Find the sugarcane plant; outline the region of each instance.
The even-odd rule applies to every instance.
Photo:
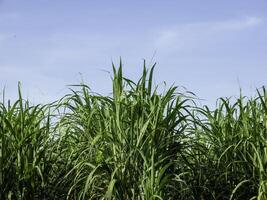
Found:
[[[222,200],[226,199],[237,200],[267,200],[267,94],[264,87],[257,90],[256,96],[252,98],[244,97],[241,92],[239,98],[219,98],[215,110],[207,106],[200,106],[199,101],[193,93],[185,91],[175,86],[168,87],[164,84],[158,85],[154,83],[154,75],[155,65],[149,67],[144,60],[142,76],[136,81],[131,80],[123,76],[123,66],[121,60],[118,67],[112,65],[112,93],[108,95],[103,95],[93,92],[90,87],[83,82],[79,84],[69,86],[70,92],[58,100],[52,103],[35,105],[23,98],[20,83],[18,87],[18,99],[14,101],[7,100],[4,94],[0,104],[0,199],[17,200],[48,199],[91,200],[163,200],[167,199],[196,200]]]

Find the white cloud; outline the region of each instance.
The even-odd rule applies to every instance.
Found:
[[[247,30],[257,26],[263,23],[263,19],[256,17],[245,17],[247,18],[236,20],[230,20],[210,22],[201,22],[197,23],[185,24],[180,25],[171,27],[164,30],[159,31],[155,37],[154,44],[156,48],[162,48],[171,46],[173,48],[174,45],[177,48],[186,48],[195,46],[202,42],[206,42],[215,37],[219,37],[225,34],[230,33]]]
[[[20,17],[18,13],[12,12],[8,12],[4,13],[0,13],[0,23],[1,21],[10,20],[14,20],[19,18]]]
[[[5,39],[8,37],[5,35],[0,33],[0,42],[5,41]]]
[[[263,19],[262,18],[254,17],[247,17],[247,18],[240,20],[232,20],[221,22],[214,23],[213,26],[211,23],[212,28],[216,30],[233,31],[237,31],[246,29],[251,28],[260,24],[263,23]]]

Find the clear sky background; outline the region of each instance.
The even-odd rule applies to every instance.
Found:
[[[110,75],[103,70],[111,71],[111,61],[118,63],[120,57],[122,57],[125,75],[135,80],[141,75],[143,59],[147,59],[148,63],[156,61],[155,82],[160,83],[166,81],[168,85],[176,84],[182,86],[195,93],[201,98],[206,100],[202,102],[213,105],[218,97],[225,96],[235,96],[239,94],[239,87],[243,88],[243,93],[248,96],[255,95],[255,89],[267,84],[267,0],[163,0],[122,1],[98,0],[0,0],[0,89],[6,88],[6,96],[13,99],[17,94],[17,82],[22,81],[24,95],[36,103],[55,100],[67,93],[67,85],[81,82],[81,73],[85,82],[96,92],[107,94],[111,92]]]

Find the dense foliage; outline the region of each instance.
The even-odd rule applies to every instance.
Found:
[[[242,200],[249,199],[267,200],[267,94],[264,88],[257,90],[258,96],[250,99],[241,96],[234,101],[226,98],[220,98],[216,109],[211,110],[207,107],[201,107],[196,104],[192,93],[179,93],[177,87],[172,87],[159,93],[158,86],[153,85],[153,74],[154,66],[148,71],[144,65],[143,73],[138,83],[123,77],[121,63],[118,69],[113,66],[114,71],[112,80],[113,92],[111,96],[103,96],[92,92],[88,86],[84,84],[72,86],[71,93],[56,102],[45,105],[31,105],[28,100],[24,100],[19,89],[19,99],[13,103],[2,101],[0,105],[0,199],[96,199],[137,200],[176,199],[187,200],[238,199]]]

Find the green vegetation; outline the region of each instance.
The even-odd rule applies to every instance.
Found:
[[[197,106],[193,93],[180,93],[177,87],[172,87],[159,92],[158,86],[154,87],[153,78],[154,65],[149,71],[144,64],[143,73],[139,81],[135,82],[123,77],[121,63],[117,70],[113,65],[113,91],[112,96],[103,96],[92,92],[88,86],[84,84],[72,86],[71,93],[56,102],[45,105],[31,105],[28,100],[23,99],[19,88],[19,99],[13,103],[2,101],[0,105],[0,199],[72,199],[142,200],[171,199],[191,200],[236,199],[244,200],[248,199],[267,200],[267,94],[264,88],[257,90],[258,96],[250,99],[241,96],[233,102],[226,98],[219,99],[217,108],[211,111],[208,107]]]

